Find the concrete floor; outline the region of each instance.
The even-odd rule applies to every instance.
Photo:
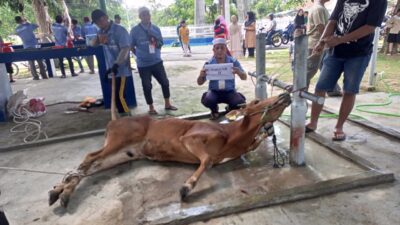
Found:
[[[194,170],[195,166],[170,163],[158,163],[142,161],[123,165],[114,169],[89,178],[81,184],[71,201],[70,207],[66,210],[57,206],[47,207],[47,191],[63,177],[55,175],[47,175],[0,171],[0,203],[12,224],[137,224],[143,220],[156,220],[157,214],[145,214],[167,206],[178,206],[178,188]],[[211,169],[202,177],[187,206],[199,204],[210,204],[237,196],[279,190],[300,185],[361,172],[361,168],[347,162],[311,141],[307,141],[307,167],[294,169],[287,167],[283,169],[272,169],[271,152],[258,150],[246,156],[252,164],[248,165],[239,160]],[[358,189],[298,202],[284,204],[195,223],[192,224],[261,224],[369,224],[390,225],[399,223],[398,213],[400,209],[400,186],[397,180],[393,183]],[[1,153],[0,158],[0,166],[9,166],[52,171],[66,172],[76,167],[87,152],[94,151],[102,145],[103,136],[72,141],[68,145],[58,144],[25,150]],[[193,47],[193,58],[181,58],[180,52],[175,49],[166,49],[164,58],[170,81],[172,99],[180,109],[172,115],[190,114],[205,111],[199,102],[201,94],[206,88],[194,85],[199,69],[210,55],[208,47]],[[399,141],[391,139],[353,125],[347,122],[345,128],[350,139],[340,145],[375,164],[383,170],[393,172],[398,179],[400,155]],[[48,81],[18,80],[13,86],[13,91],[28,87],[29,96],[46,96],[46,104],[67,100],[81,100],[86,96],[101,97],[98,77],[84,74],[75,78],[59,79],[55,78]],[[388,118],[360,113],[368,120],[396,130],[400,133],[400,120],[396,118]],[[318,133],[330,140],[336,119],[321,119]],[[143,113],[147,112],[137,73],[135,83],[138,105],[132,112]],[[250,79],[244,82],[238,81],[238,88],[250,100],[254,95],[254,87]],[[163,102],[160,88],[155,83],[153,92],[156,106],[163,117]],[[384,97],[382,93],[366,94],[359,95],[357,102],[368,102],[372,99],[378,100]],[[288,129],[280,125],[278,139],[283,147],[288,146]],[[328,97],[326,104],[332,108],[337,108],[340,99]],[[400,112],[399,105],[400,100],[397,96],[391,106],[394,112]],[[248,70],[254,69],[254,62],[244,60],[242,64]],[[7,132],[8,124],[0,124],[0,132]],[[60,128],[66,122],[57,122]],[[73,121],[62,115],[68,123]],[[2,145],[10,142],[2,139]],[[84,130],[95,127],[87,125]]]
[[[264,193],[273,193],[311,184],[318,182],[361,173],[363,169],[321,147],[311,141],[307,141],[307,166],[298,168],[287,165],[280,169],[273,169],[272,144],[268,140],[259,149],[246,155],[246,161],[236,160],[216,167],[207,171],[199,181],[194,191],[185,203],[180,204],[178,191],[182,184],[195,170],[196,166],[173,163],[161,163],[146,161],[131,162],[88,178],[79,185],[67,209],[60,207],[58,202],[50,208],[47,204],[47,191],[62,179],[61,175],[38,174],[15,171],[1,172],[2,197],[0,202],[11,224],[138,224],[142,221],[156,221],[159,217],[164,216],[175,207],[182,209],[195,207],[197,205],[211,205],[228,199],[232,199],[245,195],[252,195]],[[97,137],[85,138],[72,141],[26,149],[1,153],[0,165],[47,171],[67,172],[75,169],[79,165],[85,154],[102,147],[103,135]],[[279,144],[281,148],[287,148],[289,129],[281,124],[277,124],[276,130],[279,135]]]

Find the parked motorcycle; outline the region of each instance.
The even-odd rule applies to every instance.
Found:
[[[291,22],[287,25],[282,34],[282,42],[283,44],[287,44],[289,41],[293,41],[294,39],[294,35],[293,35],[295,28],[295,27],[294,23]]]
[[[273,45],[275,47],[279,47],[282,43],[282,32],[283,32],[280,28],[279,30],[275,30],[273,34],[270,39],[269,41],[268,39],[268,35],[267,33],[266,40],[266,45]],[[259,33],[263,33],[263,32],[265,28],[263,27],[259,29]]]

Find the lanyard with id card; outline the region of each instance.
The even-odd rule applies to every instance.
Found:
[[[149,53],[151,54],[155,54],[156,44],[157,42],[155,38],[151,36],[149,39]]]

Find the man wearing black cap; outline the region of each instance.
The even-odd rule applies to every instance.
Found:
[[[110,78],[111,73],[114,73],[116,77],[116,96],[118,96],[116,100],[116,104],[119,112],[121,114],[129,115],[130,111],[127,104],[125,100],[126,91],[125,87],[126,81],[126,77],[132,76],[131,70],[129,68],[129,57],[130,45],[129,34],[125,28],[109,20],[108,16],[100,9],[96,9],[91,13],[92,20],[100,29],[98,32],[96,42],[95,44],[99,44],[104,46],[105,57],[106,59],[107,74]]]

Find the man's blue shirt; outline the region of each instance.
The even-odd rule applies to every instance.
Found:
[[[230,79],[226,80],[210,80],[209,83],[209,90],[222,91],[230,91],[235,90],[235,79]],[[227,55],[225,59],[225,63],[233,63],[233,67],[237,67],[241,72],[245,72],[244,71],[241,65],[238,60],[232,57]],[[211,57],[213,58],[208,61],[209,64],[217,64],[217,61],[215,57]],[[219,88],[222,86],[218,83],[220,82],[224,82],[223,89]]]
[[[99,30],[98,35],[106,35],[107,37],[106,43],[100,43],[104,46],[104,50],[106,61],[106,66],[109,70],[115,63],[122,48],[129,47],[130,43],[129,34],[125,28],[115,23],[111,22],[110,27],[106,30]],[[133,75],[130,68],[130,61],[128,57],[127,57],[123,64],[119,65],[117,77],[125,76],[125,77]]]
[[[97,27],[93,24],[89,22],[87,23],[85,23],[82,28],[82,37],[85,38],[86,38],[86,35],[96,35],[98,31]]]
[[[74,37],[76,40],[77,38],[82,36],[82,30],[80,25],[77,25],[72,29]]]
[[[155,25],[151,24],[149,29],[147,29],[140,23],[131,29],[130,33],[131,41],[131,48],[135,48],[135,53],[137,57],[137,67],[146,67],[154,65],[162,61],[161,56],[161,48],[155,48],[155,53],[150,53],[149,47],[150,43],[150,36],[155,37],[162,45],[163,41],[161,32],[159,28]]]
[[[38,25],[29,23],[22,23],[24,24],[19,24],[16,28],[16,33],[21,39],[23,43],[24,48],[35,48],[38,42],[34,34],[34,30],[38,28]]]
[[[57,23],[53,23],[52,26],[53,33],[55,38],[55,45],[58,46],[65,46],[66,44],[68,31],[66,27],[61,24]]]

